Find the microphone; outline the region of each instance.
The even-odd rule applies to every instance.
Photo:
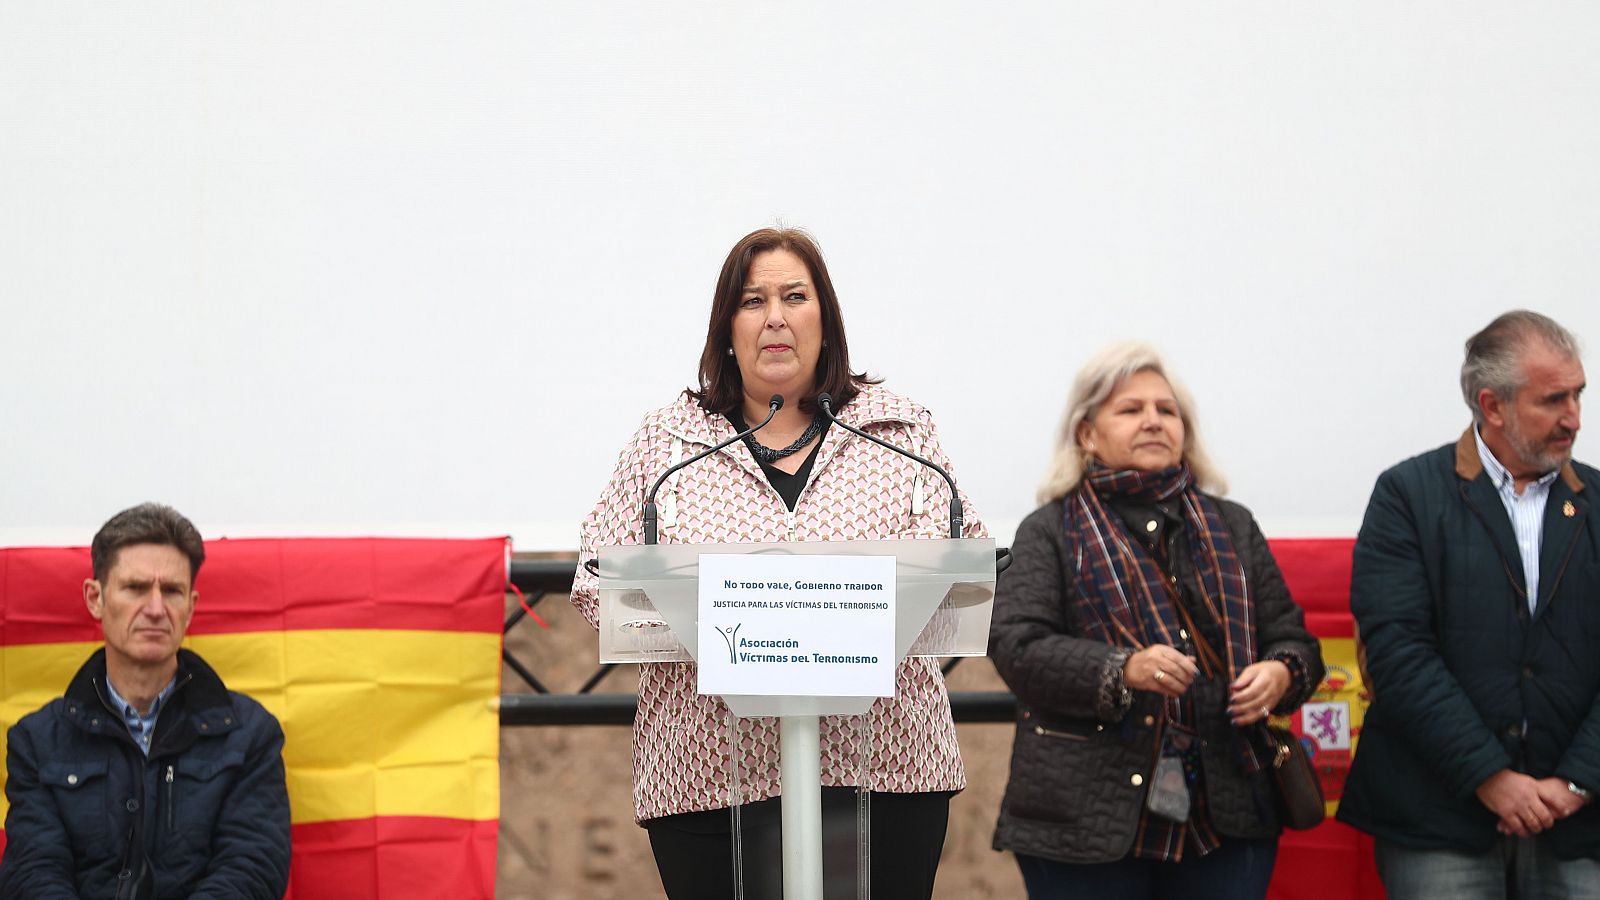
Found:
[[[946,470],[929,460],[887,442],[838,419],[832,411],[832,398],[828,392],[817,395],[816,401],[819,408],[831,423],[838,425],[850,432],[899,454],[907,457],[937,472],[949,485],[951,492],[950,523],[950,537],[955,538],[962,537],[963,523],[962,504],[953,479]]]
[[[658,529],[658,513],[655,501],[656,495],[666,479],[678,471],[728,446],[753,434],[768,424],[785,403],[782,395],[774,394],[769,401],[769,413],[760,423],[706,450],[670,467],[658,477],[648,493],[643,509],[644,545],[657,545]]]

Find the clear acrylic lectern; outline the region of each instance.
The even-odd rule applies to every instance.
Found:
[[[983,656],[986,652],[996,575],[995,545],[992,539],[955,539],[613,546],[599,548],[599,656],[602,663],[688,662],[698,659],[699,571],[701,555],[873,556],[895,558],[895,661],[911,656]],[[858,734],[865,735],[865,718],[875,698],[870,696],[785,696],[722,694],[730,713],[730,739],[736,744],[742,718],[779,717],[780,725],[784,900],[823,900],[820,716],[858,716]],[[739,884],[740,849],[738,752],[732,752],[729,779],[733,827],[736,889]],[[858,836],[858,896],[866,897],[870,849],[865,831],[867,804],[862,802]],[[868,753],[862,752],[858,768],[864,770]]]

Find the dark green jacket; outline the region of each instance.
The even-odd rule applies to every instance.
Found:
[[[1600,493],[1600,472],[1569,462],[1551,486],[1543,527],[1537,608],[1529,614],[1522,567],[1509,517],[1479,458],[1471,428],[1456,442],[1401,463],[1378,478],[1354,551],[1351,605],[1365,649],[1368,684],[1373,696],[1337,817],[1362,830],[1407,846],[1486,852],[1497,840],[1496,818],[1476,797],[1475,788],[1505,767],[1539,778],[1554,776],[1600,790],[1600,514],[1593,502]],[[1561,858],[1600,857],[1600,806],[1591,804],[1547,832],[1553,850]]]

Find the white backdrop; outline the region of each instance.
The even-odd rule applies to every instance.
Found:
[[[567,549],[638,418],[692,381],[717,267],[738,236],[779,219],[817,234],[842,297],[855,361],[934,410],[959,477],[1003,541],[1030,508],[1071,372],[1105,341],[1138,336],[1158,342],[1197,396],[1202,426],[1239,499],[1256,510],[1269,534],[1352,534],[1380,469],[1458,434],[1468,416],[1454,385],[1462,340],[1503,308],[1532,305],[1600,343],[1600,6],[1585,2],[832,3],[0,2],[0,543],[84,542],[113,510],[149,498],[176,504],[208,534],[513,534],[522,549]]]

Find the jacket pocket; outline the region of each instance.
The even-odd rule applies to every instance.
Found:
[[[1028,711],[1025,715],[1023,727],[1040,737],[1077,741],[1088,741],[1105,732],[1105,725],[1097,721],[1085,719],[1059,719],[1043,717]]]
[[[206,753],[196,747],[187,754],[161,761],[157,774],[157,786],[161,800],[160,820],[164,834],[168,841],[175,839],[193,848],[208,848],[219,812],[237,778],[244,761],[243,750]]]
[[[39,771],[40,781],[53,795],[75,849],[106,841],[113,812],[108,762],[103,756],[99,759],[59,761],[43,764]]]
[[[1014,816],[1049,823],[1085,834],[1098,830],[1118,830],[1130,812],[1135,820],[1151,765],[1148,733],[1128,741],[1120,728],[1088,719],[1041,717],[1034,713],[1018,723],[1005,802],[1008,812]]]

